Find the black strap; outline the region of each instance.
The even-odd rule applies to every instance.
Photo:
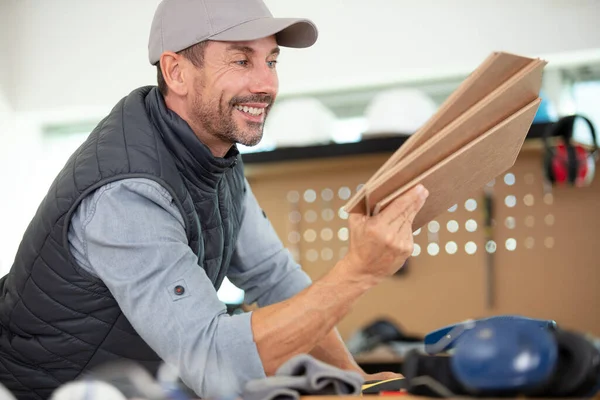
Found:
[[[575,123],[577,118],[583,119],[589,127],[589,131],[592,139],[593,145],[592,153],[596,153],[598,149],[598,143],[595,128],[592,122],[586,117],[580,114],[573,114],[561,118],[556,122],[550,125],[544,132],[542,136],[547,150],[551,150],[548,139],[555,136],[560,136],[567,148],[572,146],[572,140]]]
[[[586,117],[580,114],[573,114],[560,118],[557,122],[552,124],[546,129],[542,135],[546,152],[548,157],[552,154],[549,139],[551,137],[557,136],[561,137],[567,152],[567,167],[568,178],[571,183],[575,182],[579,168],[579,164],[575,149],[572,143],[573,134],[576,120],[578,118],[583,119],[589,128],[589,131],[592,138],[592,149],[591,154],[595,157],[598,150],[598,141],[593,123]]]

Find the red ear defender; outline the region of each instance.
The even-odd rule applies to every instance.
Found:
[[[562,183],[568,182],[568,156],[566,148],[564,144],[560,144],[555,147],[551,161],[550,171],[552,178],[553,183],[564,184]]]
[[[596,156],[598,148],[596,136],[594,127],[591,121],[582,115],[570,115],[560,119],[546,130],[543,137],[546,151],[544,158],[544,172],[548,181],[553,184],[567,184],[579,187],[590,185],[593,180],[595,170]],[[580,118],[585,121],[589,129],[590,134],[593,140],[593,147],[591,152],[582,146],[573,144],[572,140],[574,125],[576,118]],[[555,146],[550,146],[548,138],[558,136],[562,139],[562,143]]]
[[[595,172],[595,168],[596,158],[595,154],[589,152],[581,146],[576,146],[576,154],[579,168],[576,180],[575,185],[579,187],[588,186],[592,183],[594,176]]]

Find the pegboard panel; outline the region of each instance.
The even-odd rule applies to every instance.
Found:
[[[513,168],[477,192],[465,194],[464,198],[446,212],[414,233],[415,250],[407,265],[405,273],[390,278],[363,296],[338,326],[343,337],[347,338],[353,332],[381,315],[393,319],[408,331],[422,334],[444,325],[465,319],[500,314],[516,313],[539,318],[551,318],[566,326],[600,335],[600,317],[596,309],[600,306],[600,270],[597,265],[597,249],[600,243],[596,227],[600,224],[598,178],[587,188],[557,188],[546,192],[542,172],[542,155],[539,150],[522,151]],[[348,250],[347,214],[340,208],[390,155],[362,156],[333,160],[317,160],[247,168],[248,176],[254,192],[282,240],[305,270],[315,280],[323,276]],[[485,192],[491,193],[495,209],[491,230],[485,230]],[[494,303],[492,308],[487,306],[487,272],[491,262],[493,266],[492,290]]]

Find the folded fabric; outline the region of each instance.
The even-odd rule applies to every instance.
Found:
[[[249,381],[246,385],[242,396],[244,400],[297,400],[304,395],[341,395],[345,396],[360,395],[364,377],[356,371],[345,371],[316,359],[307,354],[302,354],[292,358],[285,363],[276,371],[275,375],[264,379]]]

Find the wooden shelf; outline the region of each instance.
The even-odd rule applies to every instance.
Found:
[[[247,178],[252,179],[276,178],[284,176],[290,179],[293,175],[314,174],[323,171],[333,172],[340,171],[346,171],[350,168],[354,170],[377,170],[389,157],[395,151],[406,141],[409,136],[391,136],[365,139],[357,143],[332,144],[298,147],[279,148],[272,151],[244,154],[243,159]],[[545,145],[541,139],[544,131],[551,124],[533,124],[529,132],[520,152],[543,151]],[[555,144],[557,137],[550,139],[550,144]]]
[[[351,156],[362,155],[390,154],[396,150],[408,139],[409,135],[396,135],[390,136],[364,139],[359,142],[338,144],[334,143],[318,145],[279,148],[269,151],[243,154],[243,160],[245,165],[253,165],[300,161],[319,159],[331,159]],[[544,132],[551,124],[544,123],[542,124],[533,124],[527,136],[527,140],[542,138]]]

